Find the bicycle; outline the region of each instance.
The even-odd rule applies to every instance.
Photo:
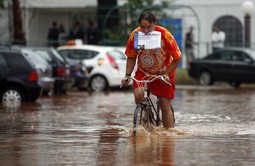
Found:
[[[145,127],[148,131],[152,131],[152,127],[155,126],[159,126],[162,124],[160,107],[159,103],[159,99],[157,96],[156,103],[156,108],[150,96],[150,90],[147,85],[148,83],[152,82],[157,79],[160,79],[170,86],[171,84],[165,80],[163,76],[159,75],[154,75],[150,76],[145,76],[148,78],[145,80],[138,80],[133,77],[130,77],[139,84],[139,83],[143,83],[144,85],[145,93],[144,100],[136,106],[133,116],[133,134],[136,135],[138,125],[141,125]],[[173,120],[175,124],[175,122],[174,111],[172,105],[171,106],[173,116]]]

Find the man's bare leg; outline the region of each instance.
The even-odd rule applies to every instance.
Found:
[[[162,120],[164,128],[168,129],[169,128],[173,128],[174,126],[174,119],[173,115],[174,116],[172,112],[171,101],[171,99],[162,97],[160,97],[159,100],[162,113]]]

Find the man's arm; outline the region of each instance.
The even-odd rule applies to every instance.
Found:
[[[178,66],[181,61],[181,58],[177,59],[179,60],[173,60],[173,61],[170,66],[164,74],[161,75],[165,77],[164,78],[166,79],[166,81],[170,82],[169,75],[176,69],[177,69]]]
[[[127,58],[126,69],[126,74],[124,80],[123,78],[121,82],[122,86],[127,86],[129,84],[130,80],[131,79],[129,79],[134,69],[136,62],[136,58]]]
[[[127,58],[126,69],[126,74],[131,75],[134,69],[135,63],[136,63],[136,59],[134,58]]]

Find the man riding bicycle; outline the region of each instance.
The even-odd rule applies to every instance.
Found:
[[[162,114],[162,120],[164,128],[168,129],[174,127],[174,121],[173,114],[171,106],[171,101],[174,97],[175,87],[174,76],[175,78],[176,69],[181,60],[181,52],[174,38],[170,32],[165,28],[156,24],[156,17],[151,12],[145,11],[139,17],[138,21],[139,25],[130,35],[127,44],[125,53],[127,57],[126,71],[126,75],[121,82],[122,86],[126,86],[129,84],[131,73],[133,72],[137,59],[137,69],[134,77],[138,80],[142,80],[145,76],[150,75],[162,75],[165,79],[167,81],[171,83],[171,86],[167,85],[166,83],[161,80],[157,80],[151,83],[150,84],[151,93],[159,98],[159,103],[161,108]],[[161,44],[160,48],[152,49],[138,49],[134,47],[135,43],[135,33],[139,32],[143,32],[145,35],[154,31],[161,33]],[[143,96],[144,91],[143,87],[138,86],[138,84],[134,80],[133,84],[134,88],[134,95],[136,104],[142,102],[144,95]]]

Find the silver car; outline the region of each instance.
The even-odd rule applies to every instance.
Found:
[[[20,50],[25,56],[35,67],[37,71],[39,77],[38,82],[38,84],[42,87],[44,96],[45,95],[48,95],[53,92],[54,84],[55,81],[53,77],[52,76],[52,68],[50,64],[48,63],[34,52],[31,51],[24,48]]]

